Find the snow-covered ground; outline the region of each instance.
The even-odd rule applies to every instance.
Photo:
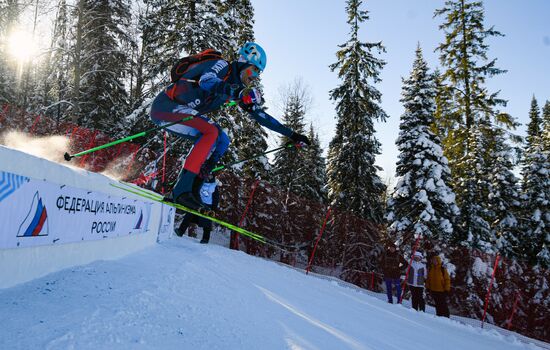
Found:
[[[195,239],[176,237],[116,261],[100,261],[84,266],[64,270],[33,281],[0,291],[0,349],[377,349],[399,350],[412,349],[473,349],[540,349],[534,345],[522,343],[514,337],[461,324],[455,321],[417,312],[400,305],[391,305],[356,289],[299,272],[273,262],[250,256],[215,244],[201,245]]]

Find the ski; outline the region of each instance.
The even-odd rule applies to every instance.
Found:
[[[239,227],[212,216],[202,213],[199,211],[189,208],[177,203],[163,201],[163,196],[141,188],[134,185],[119,181],[117,184],[109,184],[114,187],[148,199],[162,203],[209,220],[261,243],[268,245],[286,252],[292,252],[306,247],[307,245],[300,246],[283,244],[275,241],[270,240],[263,236]]]
[[[111,183],[110,185],[114,187],[128,192],[148,199],[162,203],[192,214],[206,219],[216,223],[232,230],[250,238],[265,244],[273,244],[264,237],[258,234],[249,231],[224,221],[212,216],[204,214],[199,211],[189,208],[177,203],[163,201],[163,196],[151,193],[151,192],[125,183],[119,182],[119,184],[115,184]]]

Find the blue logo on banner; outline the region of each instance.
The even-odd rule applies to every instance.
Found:
[[[0,202],[6,198],[13,193],[25,183],[29,181],[28,177],[18,175],[2,171],[0,171]]]

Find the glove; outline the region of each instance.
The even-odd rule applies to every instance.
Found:
[[[242,102],[244,105],[248,105],[261,104],[262,99],[261,98],[261,94],[258,89],[254,88],[247,88],[249,87],[245,88],[239,92],[239,98]]]
[[[293,132],[290,136],[289,138],[296,144],[300,144],[311,145],[309,138],[304,135]]]

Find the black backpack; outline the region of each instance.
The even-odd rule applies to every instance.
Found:
[[[191,65],[204,61],[217,59],[215,60],[224,59],[219,51],[212,49],[208,49],[196,54],[181,58],[174,65],[171,70],[171,83],[174,83],[180,79],[187,71]]]

